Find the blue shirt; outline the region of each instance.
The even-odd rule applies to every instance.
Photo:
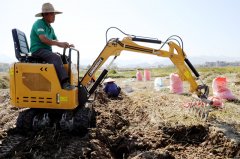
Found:
[[[117,97],[118,96],[120,92],[120,88],[113,82],[108,82],[105,87],[104,90],[109,96]]]

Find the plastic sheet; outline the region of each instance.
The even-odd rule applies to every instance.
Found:
[[[163,82],[162,78],[158,77],[156,79],[155,77],[154,84],[154,89],[157,90],[161,90],[159,89],[163,88]]]
[[[163,86],[163,82],[161,77],[157,77],[156,79],[155,77],[154,83],[154,87],[162,87]]]

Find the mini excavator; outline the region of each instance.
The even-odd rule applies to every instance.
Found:
[[[207,99],[209,91],[208,86],[203,83],[199,77],[200,75],[187,58],[185,53],[183,50],[183,43],[180,37],[176,35],[170,36],[167,40],[163,42],[157,39],[127,34],[115,27],[110,27],[106,32],[106,45],[89,69],[81,79],[79,77],[79,51],[74,48],[68,48],[69,51],[67,55],[65,48],[61,56],[64,66],[69,75],[71,80],[71,84],[76,86],[73,90],[66,90],[62,89],[56,72],[53,64],[49,64],[40,59],[32,57],[29,48],[26,36],[23,32],[17,29],[13,29],[12,32],[14,42],[15,54],[18,61],[11,66],[10,71],[10,92],[11,104],[18,108],[26,108],[21,111],[17,119],[16,127],[23,130],[38,130],[44,127],[56,125],[62,129],[72,131],[80,132],[96,126],[96,114],[91,102],[90,98],[94,93],[98,86],[107,75],[109,67],[122,51],[128,51],[169,58],[178,69],[178,74],[183,81],[187,81],[190,85],[190,92],[196,95],[198,99],[207,104],[213,103]],[[108,31],[113,28],[118,30],[127,36],[121,40],[118,38],[112,38],[108,40],[107,35]],[[77,81],[74,82],[72,67],[73,63],[71,58],[73,53],[77,53]],[[96,72],[108,59],[111,55],[113,58],[108,67],[104,69],[97,79],[93,80]],[[145,43],[161,45],[159,49],[155,49],[141,45],[139,45]],[[163,46],[167,46],[169,50],[162,50]]]

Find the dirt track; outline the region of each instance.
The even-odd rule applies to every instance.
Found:
[[[95,108],[98,112],[97,121],[97,127],[89,130],[89,133],[83,136],[70,134],[53,128],[49,128],[36,133],[31,132],[24,134],[19,133],[15,128],[14,123],[20,110],[9,106],[9,89],[1,90],[0,98],[1,102],[0,109],[0,158],[36,158],[40,159],[51,158],[90,158],[95,159],[114,158],[119,159],[124,158],[128,159],[177,158],[210,158],[240,158],[240,121],[231,121],[230,118],[218,116],[219,112],[223,113],[227,110],[226,106],[237,108],[237,113],[240,110],[239,101],[226,102],[224,110],[214,110],[210,115],[208,120],[204,121],[191,114],[183,105],[191,99],[188,95],[182,95],[170,94],[167,88],[157,92],[153,88],[152,81],[139,83],[130,81],[116,81],[122,86],[122,93],[120,97],[116,99],[108,99],[100,88],[94,104]]]

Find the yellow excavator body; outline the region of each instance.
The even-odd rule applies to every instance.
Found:
[[[78,91],[77,87],[72,90],[66,90],[62,89],[59,81],[53,64],[31,63],[14,63],[10,69],[10,88],[11,104],[17,107],[39,108],[56,109],[74,109],[79,105],[78,100]],[[65,64],[65,69],[68,70],[68,65]],[[73,83],[73,74],[70,82]]]

